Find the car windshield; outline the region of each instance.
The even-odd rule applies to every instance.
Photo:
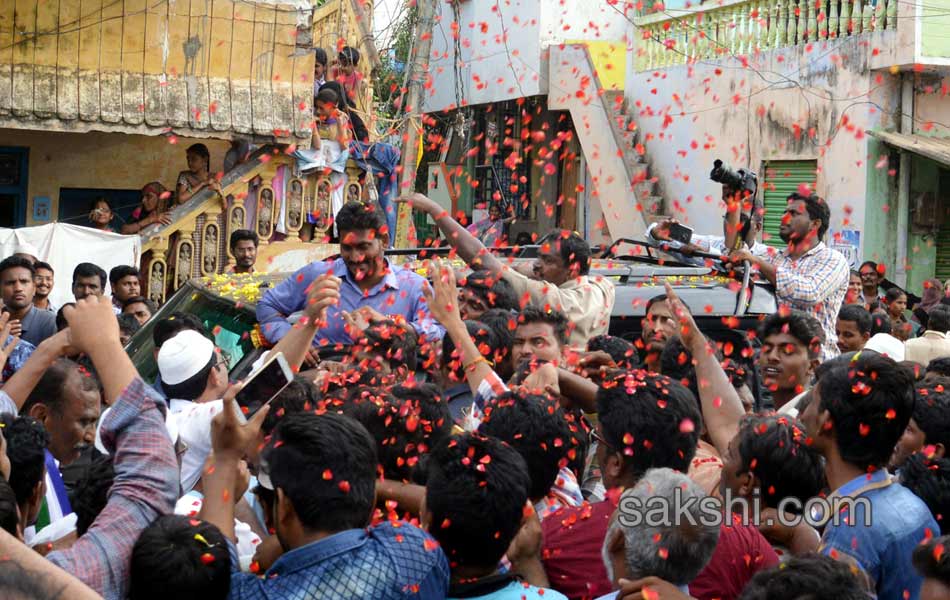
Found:
[[[185,286],[186,292],[174,295],[148,323],[134,335],[127,348],[129,355],[133,357],[133,362],[142,377],[147,381],[154,381],[158,374],[157,365],[154,356],[153,330],[156,323],[176,312],[190,313],[200,319],[208,331],[213,335],[215,343],[228,363],[228,369],[231,373],[245,358],[254,354],[255,347],[252,341],[252,332],[257,324],[253,308],[241,304],[215,294],[209,290],[190,282]]]

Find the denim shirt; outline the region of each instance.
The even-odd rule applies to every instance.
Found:
[[[867,508],[863,502],[855,503],[853,513],[847,504],[843,506],[837,525],[834,518],[826,526],[819,548],[820,553],[854,564],[866,574],[876,596],[883,599],[918,599],[922,579],[912,566],[911,555],[916,546],[928,536],[939,536],[940,529],[925,503],[891,477],[887,470],[881,469],[870,474],[860,476],[843,485],[830,496],[829,500],[842,497],[866,498],[870,505],[871,515],[865,515]],[[870,518],[871,527],[864,526],[866,516]]]
[[[234,600],[318,600],[324,599],[375,600],[403,599],[440,600],[446,597],[449,584],[449,566],[444,553],[426,532],[405,522],[387,522],[372,528],[347,530],[288,552],[279,558],[263,577],[239,572],[234,544],[228,541],[232,564],[232,575],[229,599]]]

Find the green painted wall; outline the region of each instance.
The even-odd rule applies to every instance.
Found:
[[[908,256],[907,289],[920,296],[925,280],[933,277],[936,257],[936,246],[933,235],[926,235],[910,234],[908,238]]]
[[[923,3],[922,16],[918,21],[920,25],[921,51],[922,56],[949,58],[950,54],[950,14],[944,1],[934,3]]]
[[[888,169],[867,168],[866,196],[865,201],[865,219],[863,231],[862,254],[862,261],[871,260],[886,265],[888,273],[894,273],[896,254],[896,217],[897,192],[896,177],[887,176]],[[868,138],[868,156],[888,155],[889,148],[881,142],[873,138]]]
[[[936,256],[936,246],[932,232],[914,233],[912,227],[908,239],[908,254],[907,289],[919,295],[923,287],[923,281],[934,276]],[[936,198],[939,181],[939,166],[936,162],[916,155],[912,155],[911,164],[911,186],[910,195],[911,199],[928,192]]]

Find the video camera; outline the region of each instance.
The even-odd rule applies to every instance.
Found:
[[[715,182],[728,186],[736,191],[747,191],[754,196],[757,190],[757,177],[755,173],[741,168],[735,171],[718,159],[714,160],[714,166],[710,174],[710,179]]]
[[[741,194],[751,202],[753,206],[746,208],[751,212],[740,211],[737,236],[734,250],[739,249],[744,241],[749,239],[752,228],[752,216],[757,210],[755,198],[757,190],[757,177],[755,173],[744,169],[733,170],[721,160],[717,159],[710,174],[710,179],[731,189],[732,193],[747,192],[748,196]]]

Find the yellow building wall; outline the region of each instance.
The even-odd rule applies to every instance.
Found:
[[[162,137],[93,132],[80,134],[39,131],[0,129],[0,139],[3,145],[28,148],[27,226],[36,224],[32,219],[34,197],[51,198],[51,216],[59,215],[59,196],[61,188],[117,189],[138,189],[150,181],[160,181],[168,188],[173,189],[180,171],[187,169],[185,149],[195,142],[205,143],[211,153],[211,172],[222,171],[224,156],[229,146],[227,142],[211,139],[176,138],[175,144],[170,143],[170,138]]]
[[[186,136],[189,130],[208,136],[228,137],[235,132],[256,137],[262,141],[305,141],[310,137],[313,54],[304,42],[298,48],[298,34],[309,27],[310,9],[287,0],[250,1],[238,0],[0,0],[0,127],[67,130],[106,130],[127,133],[158,133],[169,127]]]
[[[598,77],[604,89],[622,91],[625,84],[626,60],[627,55],[625,43],[616,41],[601,41],[578,40],[566,42],[568,44],[583,44],[587,46]]]

